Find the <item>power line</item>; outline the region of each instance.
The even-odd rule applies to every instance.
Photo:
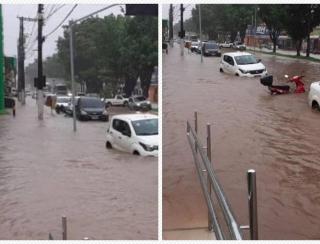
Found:
[[[45,34],[45,38],[46,38],[55,32],[65,21],[71,14],[78,5],[79,4],[75,4],[73,7],[68,13],[65,18],[61,21],[59,25],[46,35]]]
[[[62,8],[67,5],[65,4],[60,5],[62,6],[57,6],[56,9],[49,13],[48,15],[45,19],[47,20]]]

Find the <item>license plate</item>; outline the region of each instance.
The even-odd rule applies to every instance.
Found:
[[[99,119],[99,116],[95,115],[91,116],[92,119]]]

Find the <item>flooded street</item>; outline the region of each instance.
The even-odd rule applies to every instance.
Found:
[[[267,88],[261,85],[258,78],[241,78],[219,72],[219,57],[204,58],[204,63],[200,64],[200,55],[185,53],[185,57],[180,57],[180,50],[176,43],[174,48],[169,48],[169,55],[163,54],[163,213],[163,229],[168,231],[174,229],[199,228],[207,226],[207,211],[186,135],[186,121],[193,123],[193,113],[198,110],[198,118],[200,138],[205,142],[206,123],[212,123],[212,157],[215,170],[240,225],[247,225],[249,221],[248,217],[246,171],[251,168],[256,170],[257,174],[259,226],[259,239],[319,239],[320,213],[320,149],[319,145],[320,123],[320,113],[312,111],[308,106],[307,99],[310,82],[320,80],[319,63],[258,54],[269,73],[274,75],[274,84],[282,80],[284,75],[304,75],[307,92],[303,94],[291,94],[271,97]]]
[[[158,231],[158,177],[157,173],[158,159],[156,158],[134,156],[105,148],[105,135],[107,122],[77,122],[78,131],[74,133],[72,129],[72,119],[61,115],[51,115],[49,109],[45,108],[44,121],[38,122],[34,99],[28,98],[26,107],[18,106],[16,119],[8,115],[0,117],[0,239],[48,239],[49,231],[55,239],[61,239],[61,216],[65,215],[68,219],[68,239],[82,239],[86,237],[93,239],[157,239]]]

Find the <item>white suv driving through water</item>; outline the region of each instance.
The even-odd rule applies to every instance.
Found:
[[[255,77],[259,77],[267,75],[267,71],[265,66],[260,62],[262,60],[257,60],[253,55],[247,52],[227,52],[229,53],[224,53],[221,59],[220,64],[220,72],[230,73],[237,76]]]
[[[320,81],[315,82],[311,83],[308,97],[308,101],[309,105],[311,108],[320,110]]]
[[[158,146],[159,142],[158,135],[158,116],[151,114],[144,114],[141,113],[137,114],[127,114],[117,115],[113,116],[110,122],[109,128],[107,130],[106,143],[106,147],[109,149],[114,148],[123,151],[131,153],[136,155],[147,156],[158,156]]]

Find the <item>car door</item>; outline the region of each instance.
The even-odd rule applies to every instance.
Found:
[[[114,140],[116,145],[118,149],[123,151],[130,152],[131,154],[132,135],[132,133],[129,125],[126,121],[118,119],[116,119],[115,124]]]
[[[112,124],[112,128],[109,132],[112,137],[112,142],[113,147],[119,150],[123,150],[121,145],[122,133],[122,120],[118,119],[113,119]]]
[[[115,98],[114,105],[121,105],[122,103],[122,101],[121,96],[117,95]]]
[[[227,55],[227,68],[228,72],[234,74],[235,72],[235,67],[233,57]]]

